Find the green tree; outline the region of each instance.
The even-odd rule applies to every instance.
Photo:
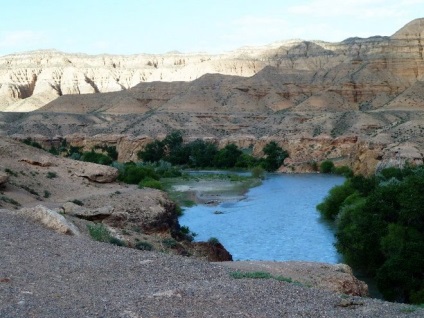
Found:
[[[234,144],[229,144],[225,146],[225,147],[218,151],[214,158],[214,165],[219,168],[234,168],[239,158],[242,155],[242,151]]]
[[[334,220],[339,213],[342,207],[345,200],[355,192],[355,189],[351,185],[350,181],[346,180],[344,184],[333,187],[329,192],[329,194],[324,198],[323,202],[317,205],[317,208],[326,219]]]
[[[424,166],[401,169],[391,168],[380,172],[378,176],[367,177],[359,176],[350,177],[343,185],[333,188],[323,202],[317,207],[324,216],[328,216],[336,220],[336,249],[343,254],[347,262],[356,268],[360,268],[374,277],[380,290],[387,300],[405,302],[424,303],[424,284],[422,268],[424,268],[424,215],[423,211],[424,201]]]
[[[283,150],[275,141],[272,141],[265,145],[263,149],[265,156],[263,163],[264,168],[268,171],[274,171],[278,169],[283,163],[285,159],[289,156],[287,151]]]
[[[104,165],[109,165],[114,161],[109,156],[99,153],[93,152],[95,151],[91,151],[89,152],[84,152],[81,157],[80,160],[88,162],[96,163]]]
[[[162,142],[167,147],[167,151],[170,152],[179,147],[183,144],[183,139],[181,131],[173,131],[172,133],[168,134]]]
[[[324,160],[326,161],[321,162],[320,167],[320,169],[319,169],[321,173],[333,173],[335,168],[333,162],[329,160]]]
[[[144,150],[138,152],[137,155],[138,159],[140,159],[146,162],[157,162],[161,160],[164,156],[165,152],[164,147],[164,143],[160,141],[156,140],[152,142],[148,144],[147,144]]]
[[[189,161],[189,166],[199,168],[204,167],[213,167],[213,159],[218,152],[217,147],[212,143],[198,139],[188,144],[190,152]]]

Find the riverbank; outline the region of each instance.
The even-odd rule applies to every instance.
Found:
[[[234,173],[230,171],[196,171],[190,172],[184,177],[163,179],[162,182],[166,190],[172,199],[182,206],[189,207],[198,204],[202,204],[215,206],[223,202],[244,200],[246,193],[249,189],[261,185],[262,179],[251,177],[249,172],[238,173]]]
[[[379,300],[344,295],[299,285],[276,279],[234,279],[229,268],[191,258],[125,248],[90,240],[83,236],[60,235],[34,222],[6,212],[2,217],[0,255],[2,262],[0,270],[0,316],[5,318],[24,317],[115,317],[129,318],[138,317],[287,317],[371,317],[375,318],[400,317],[417,318],[423,316],[424,310],[414,306],[384,302]]]

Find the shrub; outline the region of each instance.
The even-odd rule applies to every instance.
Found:
[[[156,173],[152,167],[146,166],[137,166],[134,164],[126,164],[123,169],[120,172],[118,179],[126,183],[133,184],[138,184],[144,179],[148,178],[156,180],[159,180],[159,176]]]
[[[112,237],[108,229],[102,224],[87,224],[87,227],[90,235],[94,240],[102,242],[110,242],[110,241]]]
[[[127,243],[126,245],[125,241],[119,239],[114,237],[110,237],[109,239],[109,243],[110,243],[114,245],[121,246],[127,246]]]
[[[212,245],[216,245],[220,244],[220,242],[216,237],[212,237],[208,239],[208,243]]]
[[[183,235],[186,240],[190,241],[190,242],[194,240],[194,236],[195,238],[197,235],[197,233],[191,231],[188,226],[182,226],[180,229],[180,233]]]
[[[137,249],[145,251],[152,251],[153,249],[153,245],[148,242],[144,241],[139,241],[141,242],[137,242],[135,246]]]
[[[147,178],[143,180],[138,184],[139,188],[143,188],[145,187],[152,188],[156,189],[163,190],[163,186],[161,182],[157,180],[151,178]]]
[[[55,172],[53,172],[49,171],[46,176],[46,177],[50,179],[55,178],[57,177],[57,173]]]
[[[326,161],[321,162],[320,167],[320,169],[319,169],[321,173],[333,173],[334,171],[334,164],[333,162],[329,160],[324,160]]]
[[[162,240],[162,242],[165,246],[169,248],[173,248],[177,246],[178,244],[178,243],[175,239],[171,238],[166,238]]]
[[[253,167],[251,171],[252,177],[257,178],[263,179],[265,175],[265,170],[260,166],[255,166],[257,167]]]
[[[18,175],[16,172],[8,168],[5,168],[5,172],[15,177],[19,176]]]
[[[44,198],[48,198],[52,195],[51,194],[49,191],[45,190],[44,193]]]
[[[97,153],[93,151],[89,152],[84,152],[80,158],[80,160],[88,162],[90,162],[105,165],[109,165],[113,162],[112,158],[108,156],[101,153]]]
[[[341,166],[339,167],[335,167],[334,169],[334,173],[340,175],[342,175],[347,178],[352,177],[353,177],[353,172],[349,167],[345,166]]]
[[[77,199],[73,199],[75,200],[69,201],[77,205],[82,206],[85,204],[81,201]]]

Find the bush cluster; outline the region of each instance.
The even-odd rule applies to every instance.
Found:
[[[336,227],[336,249],[343,254],[347,262],[353,266],[363,270],[374,277],[381,292],[387,300],[394,301],[416,303],[424,303],[424,281],[423,277],[424,259],[424,166],[418,167],[407,167],[403,169],[393,168],[386,169],[372,177],[356,176],[349,177],[342,185],[334,187],[329,194],[317,208],[324,217],[335,221]]]

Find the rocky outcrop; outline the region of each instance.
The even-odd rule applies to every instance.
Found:
[[[83,165],[79,164],[74,164],[74,173],[76,176],[83,177],[95,182],[102,183],[108,183],[113,182],[117,179],[119,172],[116,168],[111,167],[97,164],[92,164],[88,163]]]
[[[269,273],[276,277],[281,276],[308,286],[320,288],[343,294],[357,296],[368,296],[368,288],[367,284],[359,280],[353,275],[352,270],[347,264],[331,264],[312,262],[291,261],[281,262],[259,261],[238,261],[220,263],[232,269],[248,272],[256,271]]]
[[[115,209],[111,206],[106,206],[100,207],[93,209],[88,209],[84,207],[71,202],[66,202],[62,207],[64,215],[65,214],[73,216],[87,220],[92,221],[102,220],[112,215]]]
[[[126,229],[132,229],[136,228],[146,233],[155,232],[173,233],[178,232],[179,228],[175,207],[175,203],[170,200],[167,195],[160,191],[151,189],[146,189],[141,197],[136,191],[122,191],[122,192],[104,195],[96,195],[84,200],[84,207],[80,207],[67,203],[63,207],[65,213],[77,216],[86,219],[99,220],[103,223],[115,228]]]
[[[37,206],[32,208],[23,208],[13,213],[32,219],[55,231],[62,234],[76,235],[80,235],[79,231],[74,224],[68,221],[61,215],[55,211],[47,208],[41,205]]]
[[[191,246],[190,250],[196,257],[203,258],[210,262],[224,262],[233,260],[232,256],[225,248],[221,243],[217,242],[216,243],[212,242],[193,242]]]

